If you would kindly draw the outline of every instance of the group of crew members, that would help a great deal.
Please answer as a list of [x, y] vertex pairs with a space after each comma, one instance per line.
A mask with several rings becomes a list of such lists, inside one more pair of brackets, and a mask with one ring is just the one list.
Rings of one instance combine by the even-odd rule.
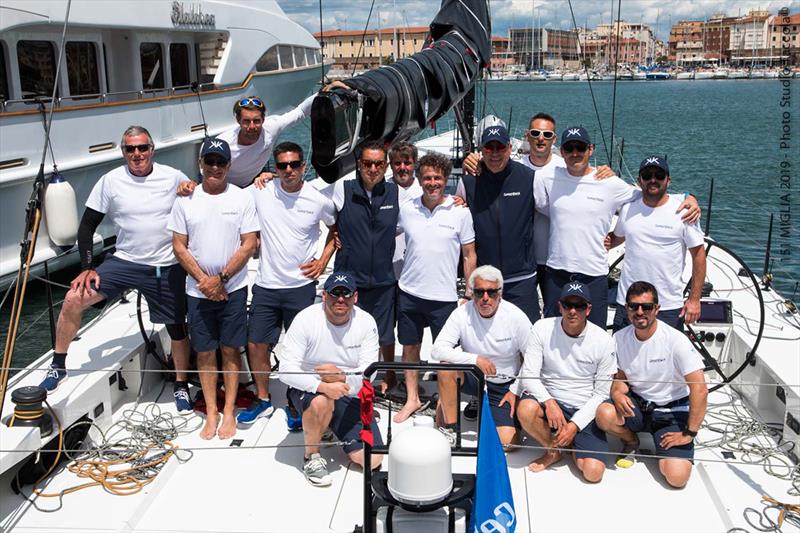
[[[650, 156], [640, 163], [637, 187], [626, 184], [607, 167], [591, 167], [594, 146], [585, 127], [564, 128], [558, 156], [554, 151], [556, 120], [545, 112], [532, 117], [526, 136], [531, 152], [512, 161], [512, 142], [504, 125], [489, 125], [480, 135], [480, 153], [468, 155], [456, 196], [445, 192], [452, 168], [449, 158], [433, 152], [420, 156], [410, 143], [362, 145], [355, 177], [318, 189], [305, 180], [307, 158], [301, 146], [287, 141], [272, 147], [282, 130], [309, 115], [312, 97], [285, 115], [268, 116], [262, 99], [250, 96], [234, 103], [237, 127], [202, 142], [199, 159], [201, 183], [192, 182], [182, 172], [154, 162], [155, 146], [146, 128], [133, 125], [123, 132], [121, 147], [126, 164], [102, 176], [88, 198], [77, 238], [83, 270], [72, 283], [59, 317], [53, 361], [41, 387], [52, 392], [67, 379], [66, 352], [80, 325], [82, 311], [133, 287], [147, 299], [151, 322], [167, 325], [176, 373], [174, 400], [179, 414], [193, 412], [187, 381], [190, 347], [194, 348], [207, 412], [201, 438], [233, 438], [238, 424], [251, 424], [275, 411], [269, 391], [270, 353], [282, 334], [279, 379], [288, 386], [287, 402], [301, 415], [305, 444], [304, 474], [314, 486], [332, 484], [319, 444], [328, 429], [337, 436], [351, 460], [363, 466], [359, 393], [363, 369], [380, 358], [394, 361], [396, 329], [404, 361], [419, 361], [424, 328], [431, 329], [433, 361], [475, 364], [484, 374], [493, 419], [502, 443], [512, 450], [524, 430], [547, 450], [528, 466], [534, 473], [548, 468], [569, 448], [585, 480], [599, 482], [610, 458], [607, 434], [624, 443], [616, 464], [624, 468], [634, 463], [639, 433], [652, 433], [662, 475], [671, 486], [683, 487], [690, 478], [694, 439], [704, 418], [707, 393], [701, 358], [680, 329], [698, 318], [706, 264], [696, 199], [668, 193], [670, 171], [665, 156]], [[452, 371], [438, 373], [437, 426], [455, 444], [458, 385], [468, 395], [478, 395], [475, 377]], [[626, 255], [616, 298], [613, 337], [607, 334], [607, 250], [625, 241]], [[116, 252], [94, 268], [91, 236], [106, 214], [117, 228]], [[251, 407], [236, 412], [242, 346], [246, 345], [257, 396]], [[395, 422], [404, 422], [423, 408], [416, 371], [405, 371], [406, 404], [394, 415]], [[247, 261], [257, 253], [259, 267], [247, 309]], [[217, 407], [217, 350], [221, 353], [225, 400], [221, 414]], [[335, 253], [334, 267], [316, 304], [317, 280]], [[387, 372], [378, 388], [384, 393], [398, 384], [394, 372]], [[688, 298], [684, 298], [686, 251], [692, 262]], [[457, 292], [459, 260], [467, 283], [464, 295]], [[323, 223], [328, 229], [322, 254], [316, 256]], [[471, 401], [463, 416], [474, 419], [477, 405]], [[265, 169], [271, 154], [275, 160], [275, 174]], [[373, 420], [374, 439], [382, 440]]]

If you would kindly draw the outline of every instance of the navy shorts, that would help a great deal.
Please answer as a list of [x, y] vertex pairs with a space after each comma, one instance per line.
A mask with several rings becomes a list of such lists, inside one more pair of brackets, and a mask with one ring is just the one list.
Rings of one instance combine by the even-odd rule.
[[186, 273], [180, 264], [158, 267], [143, 265], [118, 258], [112, 255], [106, 258], [96, 271], [100, 277], [100, 286], [98, 291], [108, 300], [112, 300], [128, 289], [137, 289], [142, 293], [148, 305], [150, 322], [160, 324], [183, 324], [186, 319]]
[[[573, 445], [576, 458], [591, 458], [605, 463], [609, 455], [609, 449], [606, 433], [598, 427], [594, 419], [577, 433], [573, 441]], [[566, 420], [570, 421], [575, 414], [579, 409], [570, 407], [557, 400], [555, 400], [561, 409]], [[544, 405], [531, 395], [525, 393], [520, 400], [529, 400], [536, 401], [540, 406], [544, 415], [545, 420], [547, 420], [546, 413]]]
[[[496, 427], [508, 427], [521, 428], [516, 416], [516, 411], [512, 419], [511, 412], [511, 407], [508, 402], [504, 403], [502, 407], [498, 405], [508, 391], [514, 380], [503, 383], [497, 383], [486, 381], [488, 398], [493, 419]], [[470, 373], [464, 373], [464, 381], [460, 389], [466, 394], [476, 396], [478, 395], [478, 380]]]
[[[357, 397], [346, 396], [334, 401], [334, 411], [329, 426], [339, 440], [346, 443], [342, 449], [348, 454], [363, 448], [363, 444], [359, 436], [362, 427], [360, 409], [360, 401]], [[302, 413], [310, 406], [311, 402], [318, 394], [299, 390], [290, 387], [287, 393], [288, 399], [297, 412]], [[375, 447], [383, 444], [382, 438], [374, 415], [371, 425]]]
[[392, 345], [395, 341], [394, 331], [395, 323], [395, 310], [396, 284], [371, 288], [370, 289], [358, 288], [358, 298], [357, 305], [362, 309], [369, 313], [375, 320], [377, 324], [379, 336], [379, 345], [382, 346]]
[[541, 318], [538, 293], [537, 288], [537, 275], [530, 278], [510, 283], [504, 283], [503, 292], [503, 298], [521, 309], [532, 323], [534, 323]]
[[253, 343], [274, 345], [279, 341], [281, 329], [288, 330], [294, 318], [300, 311], [313, 304], [316, 296], [316, 282], [311, 282], [301, 287], [281, 289], [268, 289], [253, 284], [253, 295], [249, 311], [248, 328], [248, 340]]
[[[674, 446], [668, 449], [661, 447], [660, 442], [663, 435], [669, 432], [681, 432], [688, 426], [689, 408], [689, 400], [688, 396], [660, 407], [646, 401], [634, 394], [630, 394], [634, 407], [634, 416], [625, 418], [625, 427], [634, 433], [647, 432], [652, 435], [655, 447], [655, 454], [660, 457], [692, 460], [694, 453], [694, 440], [683, 446]], [[613, 404], [611, 400], [606, 401]]]
[[423, 299], [400, 290], [397, 301], [398, 313], [398, 325], [397, 330], [399, 343], [403, 345], [417, 345], [422, 343], [424, 327], [429, 327], [434, 341], [437, 337], [450, 315], [457, 306], [457, 302], [443, 302]]
[[200, 352], [214, 351], [221, 346], [238, 348], [247, 344], [247, 288], [244, 287], [229, 294], [227, 301], [214, 301], [203, 298], [188, 296], [188, 313], [190, 338], [191, 344], [195, 351]]
[[588, 320], [604, 330], [607, 328], [608, 300], [608, 280], [606, 275], [600, 276], [592, 276], [579, 273], [572, 273], [547, 267], [544, 293], [545, 317], [555, 317], [560, 316], [558, 303], [563, 287], [571, 281], [577, 281], [586, 285], [589, 290], [592, 301], [592, 308]]
[[[660, 310], [656, 318], [661, 321], [682, 332], [683, 332], [683, 318], [679, 316], [683, 308], [677, 308], [679, 309], [667, 310]], [[625, 307], [624, 305], [617, 304], [616, 306], [613, 325], [613, 334], [630, 324]]]

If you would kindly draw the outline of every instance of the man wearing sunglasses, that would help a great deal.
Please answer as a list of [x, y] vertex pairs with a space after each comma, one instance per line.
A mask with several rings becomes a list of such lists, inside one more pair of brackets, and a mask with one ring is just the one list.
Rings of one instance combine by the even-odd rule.
[[[444, 362], [477, 365], [487, 378], [487, 392], [493, 418], [503, 445], [508, 445], [517, 441], [519, 424], [515, 415], [517, 396], [510, 389], [515, 379], [507, 377], [517, 375], [522, 357], [528, 345], [531, 323], [523, 311], [503, 298], [504, 284], [502, 271], [492, 266], [485, 265], [475, 269], [468, 279], [468, 289], [473, 301], [457, 307], [451, 314], [434, 342], [431, 353], [433, 359]], [[454, 445], [456, 437], [455, 428], [458, 414], [457, 395], [457, 379], [461, 380], [463, 393], [477, 395], [477, 381], [470, 375], [452, 371], [438, 373], [439, 401], [437, 408], [437, 420], [441, 430]]]
[[265, 178], [272, 178], [272, 174], [264, 170], [276, 140], [284, 130], [310, 115], [311, 105], [316, 93], [305, 99], [299, 106], [283, 114], [266, 116], [266, 105], [260, 97], [250, 96], [237, 100], [234, 104], [233, 111], [238, 125], [221, 133], [218, 138], [224, 140], [230, 145], [232, 158], [227, 181], [242, 188], [251, 184], [255, 178], [263, 174]]
[[649, 282], [637, 281], [630, 285], [626, 294], [626, 308], [631, 325], [614, 334], [618, 370], [611, 388], [610, 400], [598, 407], [596, 418], [600, 428], [623, 441], [624, 448], [616, 463], [619, 468], [630, 468], [635, 462], [634, 454], [639, 444], [637, 433], [648, 432], [652, 434], [661, 473], [672, 487], [681, 488], [686, 485], [691, 473], [695, 438], [700, 428], [706, 412], [708, 391], [704, 375], [704, 362], [685, 335], [657, 319], [659, 311], [658, 290]]
[[[471, 213], [468, 209], [456, 206], [451, 196], [444, 192], [452, 167], [450, 160], [441, 154], [431, 153], [420, 158], [418, 174], [423, 193], [420, 198], [404, 203], [401, 208], [398, 226], [405, 238], [405, 259], [398, 285], [398, 340], [403, 346], [403, 362], [419, 362], [424, 328], [429, 327], [434, 341], [458, 302], [456, 282], [458, 275], [459, 254], [463, 256], [464, 276], [468, 279], [476, 266], [475, 239]], [[394, 421], [400, 423], [407, 419], [423, 406], [418, 394], [417, 371], [405, 371], [407, 398], [404, 406], [395, 416]]]
[[[122, 135], [121, 146], [125, 164], [100, 177], [89, 195], [78, 232], [78, 245], [82, 271], [72, 282], [58, 319], [53, 359], [50, 369], [41, 386], [52, 393], [67, 376], [65, 361], [69, 347], [80, 326], [82, 313], [87, 308], [115, 298], [124, 291], [133, 288], [142, 292], [148, 304], [150, 322], [165, 324], [172, 342], [171, 349], [176, 371], [174, 396], [179, 414], [190, 414], [192, 409], [188, 391], [187, 373], [190, 349], [185, 326], [185, 283], [186, 273], [176, 260], [172, 248], [172, 233], [166, 227], [179, 184], [190, 181], [181, 171], [154, 162], [154, 142], [148, 131], [140, 126], [129, 126]], [[118, 229], [115, 252], [95, 270], [93, 263], [93, 234], [107, 214]]]
[[324, 269], [334, 252], [333, 240], [329, 240], [320, 258], [315, 258], [320, 232], [320, 221], [331, 229], [335, 222], [335, 209], [331, 200], [304, 181], [305, 163], [302, 147], [292, 142], [284, 142], [275, 147], [274, 154], [279, 179], [270, 181], [260, 188], [253, 186], [248, 189], [254, 199], [260, 228], [260, 248], [258, 274], [254, 285], [248, 324], [248, 349], [250, 366], [254, 373], [258, 399], [249, 409], [240, 412], [237, 419], [241, 424], [251, 424], [261, 417], [270, 415], [274, 410], [269, 395], [269, 350], [277, 344], [282, 329], [288, 330], [297, 314], [313, 303], [316, 295], [316, 280]]
[[[288, 397], [292, 405], [302, 416], [305, 450], [303, 471], [310, 484], [317, 486], [329, 486], [333, 482], [326, 468], [327, 461], [320, 454], [320, 440], [329, 427], [339, 440], [346, 443], [343, 447], [350, 460], [363, 467], [363, 445], [358, 436], [362, 426], [358, 393], [362, 385], [362, 374], [366, 367], [378, 359], [378, 336], [377, 325], [371, 315], [355, 306], [359, 297], [354, 276], [346, 272], [336, 270], [325, 281], [322, 303], [311, 305], [299, 313], [287, 332], [283, 344], [280, 380], [289, 386]], [[382, 444], [381, 436], [374, 418], [371, 427], [376, 446]], [[372, 469], [380, 467], [381, 455], [372, 455]]]
[[[232, 438], [236, 432], [235, 412], [241, 359], [240, 350], [247, 341], [246, 313], [247, 301], [247, 272], [244, 267], [256, 249], [258, 224], [254, 202], [249, 193], [226, 183], [226, 174], [230, 165], [230, 149], [224, 140], [207, 138], [202, 146], [199, 164], [203, 178], [202, 185], [189, 196], [180, 198], [174, 203], [168, 227], [173, 233], [173, 246], [175, 255], [188, 274], [186, 290], [187, 294], [191, 343], [197, 354], [197, 364], [206, 407], [206, 422], [200, 433], [201, 438], [208, 440], [218, 434], [221, 440]], [[217, 349], [221, 350], [225, 396], [225, 400], [221, 425], [217, 404]]]
[[[670, 181], [668, 162], [664, 156], [653, 155], [644, 159], [640, 165], [638, 181], [642, 191], [642, 198], [622, 206], [615, 229], [610, 235], [610, 248], [625, 242], [625, 261], [617, 290], [617, 306], [614, 318], [614, 332], [630, 324], [625, 309], [625, 295], [629, 286], [636, 280], [644, 280], [653, 284], [659, 292], [660, 302], [659, 320], [681, 330], [684, 322], [691, 324], [699, 318], [702, 287], [705, 280], [706, 262], [704, 235], [697, 222], [691, 224], [682, 221], [676, 212], [683, 195], [671, 195], [667, 193]], [[692, 264], [691, 288], [687, 300], [683, 298], [685, 283], [683, 276], [687, 248], [691, 256]]]
[[613, 340], [604, 330], [586, 320], [592, 311], [591, 296], [586, 285], [576, 282], [565, 286], [559, 298], [560, 317], [544, 318], [533, 325], [530, 341], [520, 373], [521, 377], [511, 388], [520, 398], [517, 410], [519, 421], [523, 428], [541, 444], [551, 448], [528, 466], [532, 472], [541, 472], [561, 459], [563, 448], [575, 448], [575, 463], [586, 481], [599, 482], [603, 476], [608, 448], [606, 435], [597, 425], [594, 418], [597, 407], [608, 398], [612, 377], [616, 371]]

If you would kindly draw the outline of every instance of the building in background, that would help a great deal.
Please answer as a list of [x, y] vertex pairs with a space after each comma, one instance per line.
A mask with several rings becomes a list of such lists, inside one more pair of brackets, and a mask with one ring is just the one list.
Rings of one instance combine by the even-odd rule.
[[509, 32], [509, 51], [514, 60], [515, 64], [522, 65], [527, 69], [535, 70], [542, 69], [552, 70], [559, 69], [577, 69], [580, 65], [580, 59], [578, 51], [578, 39], [574, 31], [546, 28], [525, 28], [517, 29], [511, 28]]
[[506, 71], [514, 63], [514, 59], [509, 49], [510, 39], [506, 37], [492, 36], [491, 41], [492, 46], [491, 69], [493, 73], [501, 73]]
[[767, 42], [768, 54], [773, 64], [790, 65], [800, 65], [800, 14], [789, 15], [788, 10], [782, 10], [779, 14], [770, 18], [768, 29]]
[[333, 59], [332, 70], [346, 71], [371, 69], [381, 65], [388, 64], [421, 51], [429, 31], [429, 27], [396, 27], [377, 30], [358, 31], [332, 30], [314, 33], [314, 37], [321, 43], [324, 59]]

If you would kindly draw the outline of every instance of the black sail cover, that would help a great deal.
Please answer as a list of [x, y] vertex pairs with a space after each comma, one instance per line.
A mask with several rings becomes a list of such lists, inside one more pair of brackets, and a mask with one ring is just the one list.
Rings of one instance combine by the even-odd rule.
[[431, 24], [428, 38], [422, 51], [411, 56], [343, 81], [349, 89], [339, 88], [320, 93], [313, 102], [311, 112], [312, 146], [312, 164], [322, 178], [330, 184], [355, 169], [355, 155], [366, 141], [381, 141], [386, 147], [394, 142], [407, 139], [422, 130], [426, 124], [443, 116], [470, 90], [482, 68], [489, 68], [491, 56], [489, 8], [487, 0], [442, 0], [441, 8]]

